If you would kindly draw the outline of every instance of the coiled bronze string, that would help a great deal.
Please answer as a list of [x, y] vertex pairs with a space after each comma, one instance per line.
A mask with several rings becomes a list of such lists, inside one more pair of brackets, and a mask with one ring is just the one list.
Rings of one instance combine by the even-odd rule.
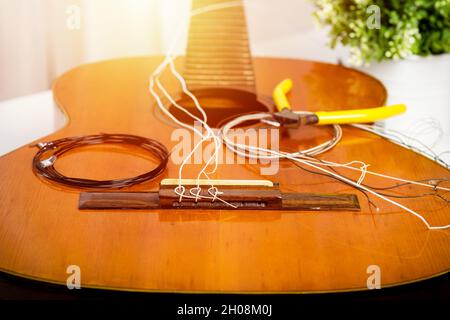
[[[70, 187], [96, 189], [110, 189], [127, 187], [150, 180], [158, 176], [165, 170], [168, 161], [169, 153], [166, 147], [159, 142], [155, 140], [138, 136], [125, 134], [106, 134], [102, 134], [62, 138], [62, 139], [36, 144], [40, 149], [33, 158], [33, 171], [38, 175], [44, 178]], [[57, 159], [65, 153], [73, 149], [85, 146], [96, 145], [99, 144], [121, 144], [137, 146], [149, 152], [159, 160], [158, 166], [152, 170], [143, 174], [131, 178], [112, 180], [97, 180], [69, 177], [63, 175], [55, 169], [54, 164]]]

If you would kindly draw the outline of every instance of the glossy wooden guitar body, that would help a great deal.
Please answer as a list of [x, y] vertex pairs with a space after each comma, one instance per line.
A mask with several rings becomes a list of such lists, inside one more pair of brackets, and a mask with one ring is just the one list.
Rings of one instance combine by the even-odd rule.
[[[86, 287], [143, 291], [193, 292], [256, 292], [260, 293], [323, 292], [367, 289], [368, 266], [375, 265], [381, 269], [381, 286], [385, 287], [420, 280], [448, 272], [450, 265], [450, 231], [428, 231], [419, 219], [387, 203], [373, 199], [381, 210], [370, 209], [363, 195], [352, 188], [325, 177], [308, 173], [287, 162], [281, 162], [279, 173], [274, 176], [261, 176], [257, 165], [221, 165], [216, 179], [270, 179], [280, 183], [281, 189], [287, 192], [336, 192], [357, 193], [362, 207], [362, 212], [223, 211], [78, 211], [79, 192], [45, 182], [32, 173], [31, 162], [36, 149], [25, 146], [0, 158], [0, 270], [28, 278], [66, 285], [68, 265], [78, 265], [81, 269], [81, 286]], [[54, 85], [55, 102], [67, 113], [69, 121], [65, 128], [39, 141], [47, 141], [62, 137], [103, 132], [136, 134], [157, 139], [171, 148], [177, 143], [170, 138], [174, 128], [154, 112], [154, 102], [147, 90], [149, 74], [160, 61], [160, 57], [116, 60], [83, 66], [66, 73]], [[296, 85], [289, 99], [298, 110], [329, 110], [380, 106], [385, 102], [386, 94], [382, 85], [371, 77], [340, 66], [305, 61], [256, 58], [254, 62], [258, 94], [268, 96], [277, 82], [286, 77], [291, 77]], [[319, 157], [343, 163], [353, 160], [361, 160], [371, 165], [371, 170], [414, 180], [450, 176], [446, 169], [423, 157], [373, 135], [350, 128], [344, 128], [344, 139], [338, 146]], [[131, 176], [146, 170], [153, 165], [137, 150], [130, 150], [143, 157], [132, 157], [125, 151], [112, 147], [94, 147], [76, 151], [57, 161], [56, 167], [67, 175], [98, 178]], [[430, 196], [399, 201], [422, 213], [433, 225], [449, 224], [450, 220], [450, 207], [439, 198]], [[330, 135], [327, 128], [305, 127], [290, 131], [284, 142], [288, 148], [302, 148], [316, 144]], [[159, 181], [153, 181], [127, 190], [157, 190]], [[377, 186], [390, 186], [392, 182], [370, 177], [364, 182]], [[170, 163], [163, 177], [177, 177], [177, 165]], [[414, 191], [425, 193], [431, 191], [408, 187], [396, 190], [404, 194]], [[165, 80], [172, 92], [179, 90], [172, 79]], [[185, 177], [195, 177], [196, 171], [190, 168]]]

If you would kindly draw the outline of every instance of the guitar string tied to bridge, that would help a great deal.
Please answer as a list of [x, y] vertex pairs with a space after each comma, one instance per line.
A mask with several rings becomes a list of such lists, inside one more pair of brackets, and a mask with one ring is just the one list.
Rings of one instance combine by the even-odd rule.
[[179, 196], [178, 201], [180, 204], [184, 198], [193, 199], [196, 203], [200, 200], [211, 200], [211, 202], [215, 202], [217, 200], [227, 205], [228, 206], [236, 209], [237, 206], [219, 197], [224, 194], [218, 188], [213, 185], [210, 186], [207, 191], [210, 196], [202, 195], [202, 189], [200, 185], [198, 185], [189, 189], [189, 194], [186, 194], [186, 188], [181, 184], [180, 184], [174, 188], [174, 193]]

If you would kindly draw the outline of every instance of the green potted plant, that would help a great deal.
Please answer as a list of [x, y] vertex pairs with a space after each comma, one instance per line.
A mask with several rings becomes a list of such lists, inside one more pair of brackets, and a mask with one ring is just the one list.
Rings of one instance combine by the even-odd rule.
[[404, 102], [409, 106], [407, 121], [399, 118], [391, 121], [390, 125], [400, 128], [425, 118], [433, 117], [439, 120], [444, 131], [444, 142], [439, 148], [443, 150], [450, 150], [450, 53], [450, 4], [450, 0], [312, 0], [315, 6], [314, 16], [322, 26], [329, 28], [330, 46], [334, 49], [338, 44], [348, 48], [349, 56], [344, 63], [368, 73], [380, 79], [388, 89], [389, 103]]
[[314, 14], [320, 24], [330, 26], [331, 47], [335, 47], [338, 43], [350, 47], [351, 59], [352, 63], [358, 65], [364, 64], [368, 65], [373, 62], [404, 59], [414, 55], [424, 57], [432, 55], [438, 55], [450, 52], [450, 0], [314, 0], [317, 9]]

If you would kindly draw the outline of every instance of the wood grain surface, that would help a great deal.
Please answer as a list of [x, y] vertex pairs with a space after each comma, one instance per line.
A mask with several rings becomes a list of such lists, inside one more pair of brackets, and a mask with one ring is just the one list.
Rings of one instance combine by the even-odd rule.
[[[450, 265], [450, 231], [428, 231], [419, 219], [387, 203], [374, 199], [380, 210], [371, 209], [363, 195], [352, 188], [325, 177], [305, 172], [288, 162], [281, 162], [278, 175], [262, 176], [257, 165], [221, 165], [215, 179], [269, 179], [279, 183], [282, 192], [357, 193], [362, 208], [361, 212], [331, 212], [261, 211], [257, 213], [231, 210], [212, 211], [166, 210], [78, 211], [79, 190], [69, 189], [43, 181], [32, 173], [31, 162], [37, 149], [25, 146], [0, 158], [0, 271], [54, 283], [66, 284], [68, 265], [78, 265], [81, 269], [81, 286], [135, 291], [275, 293], [298, 292], [322, 292], [366, 289], [368, 265], [378, 265], [381, 270], [381, 285], [386, 287], [424, 279], [448, 272]], [[148, 76], [160, 61], [160, 57], [115, 60], [82, 66], [63, 75], [54, 85], [55, 102], [68, 114], [69, 122], [63, 129], [38, 141], [46, 141], [68, 136], [91, 134], [102, 132], [135, 134], [157, 139], [171, 149], [177, 142], [170, 138], [175, 127], [162, 120], [147, 89]], [[268, 97], [277, 82], [291, 76], [295, 86], [290, 96], [291, 103], [299, 110], [328, 110], [381, 106], [386, 100], [386, 91], [380, 83], [367, 75], [339, 66], [307, 61], [258, 58], [254, 60], [257, 92]], [[425, 158], [371, 134], [345, 127], [343, 142], [319, 158], [345, 163], [352, 160], [361, 160], [371, 165], [370, 169], [408, 179], [449, 178], [450, 172]], [[56, 162], [56, 166], [63, 174], [100, 179], [133, 176], [149, 169], [154, 163], [137, 149], [126, 150], [112, 146], [96, 146], [74, 151]], [[433, 196], [398, 201], [425, 215], [432, 225], [450, 224], [450, 209], [447, 203]], [[305, 127], [289, 131], [283, 138], [283, 147], [293, 149], [311, 146], [329, 137], [331, 131], [325, 127]], [[131, 191], [157, 190], [159, 179], [126, 190]], [[171, 162], [161, 178], [177, 178], [177, 165]], [[402, 194], [430, 192], [421, 188], [407, 186], [395, 191]], [[389, 181], [368, 177], [365, 183], [378, 186], [393, 185]], [[198, 166], [187, 169], [185, 178], [195, 178]], [[174, 93], [178, 91], [173, 79], [166, 77], [165, 82]], [[339, 170], [353, 178], [357, 175]]]

